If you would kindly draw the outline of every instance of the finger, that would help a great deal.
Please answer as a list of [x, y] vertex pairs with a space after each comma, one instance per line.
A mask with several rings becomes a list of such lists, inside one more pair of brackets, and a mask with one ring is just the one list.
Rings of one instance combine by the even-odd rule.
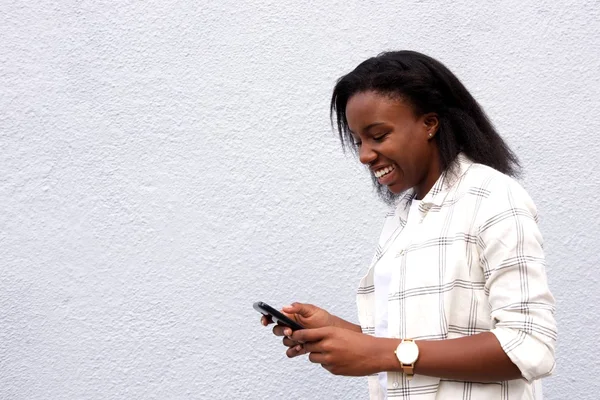
[[313, 352], [309, 354], [309, 360], [314, 363], [323, 364], [325, 364], [325, 354], [316, 352]]
[[297, 345], [293, 347], [291, 347], [286, 351], [286, 355], [290, 358], [296, 357], [300, 355], [306, 354], [307, 353], [303, 350], [302, 345]]
[[300, 342], [314, 342], [319, 341], [326, 337], [330, 334], [332, 327], [321, 327], [323, 328], [309, 329], [304, 329], [293, 332], [290, 339]]
[[279, 336], [291, 336], [292, 334], [292, 330], [288, 327], [283, 325], [277, 324], [273, 327], [273, 331], [274, 335]]
[[311, 353], [321, 353], [323, 352], [323, 348], [321, 340], [317, 342], [308, 342], [303, 344], [303, 347], [306, 352]]
[[263, 326], [267, 326], [273, 322], [270, 316], [265, 316], [264, 314], [261, 318], [261, 323]]
[[283, 312], [287, 314], [298, 314], [304, 317], [308, 317], [313, 314], [316, 308], [315, 305], [295, 302], [290, 305], [283, 307]]
[[283, 342], [284, 345], [288, 347], [294, 347], [298, 345], [299, 345], [299, 343], [290, 339], [287, 337], [285, 337], [282, 342]]
[[283, 324], [279, 324], [283, 327], [282, 331], [283, 335], [288, 336], [288, 337], [292, 335], [293, 331], [292, 330], [289, 326]]

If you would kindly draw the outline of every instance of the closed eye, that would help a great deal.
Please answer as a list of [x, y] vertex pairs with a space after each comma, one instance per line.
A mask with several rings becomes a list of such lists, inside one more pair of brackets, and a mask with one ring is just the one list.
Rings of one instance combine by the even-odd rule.
[[374, 141], [379, 142], [383, 141], [391, 132], [387, 132], [383, 134], [378, 136], [374, 137], [373, 138]]

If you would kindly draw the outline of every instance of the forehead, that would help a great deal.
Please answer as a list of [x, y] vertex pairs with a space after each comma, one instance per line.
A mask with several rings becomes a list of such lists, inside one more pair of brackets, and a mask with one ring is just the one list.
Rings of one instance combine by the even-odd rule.
[[400, 123], [408, 118], [414, 118], [414, 114], [411, 106], [399, 97], [394, 97], [370, 91], [368, 92], [361, 92], [354, 95], [347, 101], [345, 113], [349, 128], [354, 132], [359, 132], [365, 127], [374, 123], [380, 123], [393, 124]]

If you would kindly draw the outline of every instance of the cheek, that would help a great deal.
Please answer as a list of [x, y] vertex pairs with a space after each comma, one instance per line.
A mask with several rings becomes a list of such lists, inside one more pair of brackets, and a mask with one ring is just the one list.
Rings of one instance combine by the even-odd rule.
[[397, 158], [406, 178], [409, 179], [414, 178], [419, 174], [419, 170], [422, 169], [422, 165], [431, 157], [430, 150], [427, 139], [423, 137], [423, 133], [418, 130], [410, 131], [410, 139], [401, 144], [398, 148], [403, 150], [397, 152], [398, 156]]
[[415, 186], [418, 182], [420, 178], [419, 175], [420, 155], [416, 153], [408, 154], [404, 154], [403, 158], [397, 158], [396, 163], [397, 167], [396, 176], [397, 181], [395, 184], [388, 187], [390, 191], [396, 194], [403, 192]]
[[397, 173], [399, 178], [400, 178], [404, 181], [410, 178], [413, 174], [413, 167], [410, 155], [404, 154], [403, 156], [397, 157], [395, 161], [398, 168]]

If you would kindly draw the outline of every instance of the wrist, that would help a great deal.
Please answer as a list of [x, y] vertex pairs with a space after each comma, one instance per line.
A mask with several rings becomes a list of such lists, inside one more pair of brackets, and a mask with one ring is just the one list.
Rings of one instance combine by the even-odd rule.
[[377, 372], [402, 372], [401, 365], [397, 357], [395, 352], [398, 346], [402, 341], [398, 339], [382, 338], [375, 338], [375, 342], [377, 343], [375, 350], [373, 353], [377, 362]]
[[340, 318], [332, 314], [328, 313], [328, 326], [336, 327], [337, 328], [341, 328]]

